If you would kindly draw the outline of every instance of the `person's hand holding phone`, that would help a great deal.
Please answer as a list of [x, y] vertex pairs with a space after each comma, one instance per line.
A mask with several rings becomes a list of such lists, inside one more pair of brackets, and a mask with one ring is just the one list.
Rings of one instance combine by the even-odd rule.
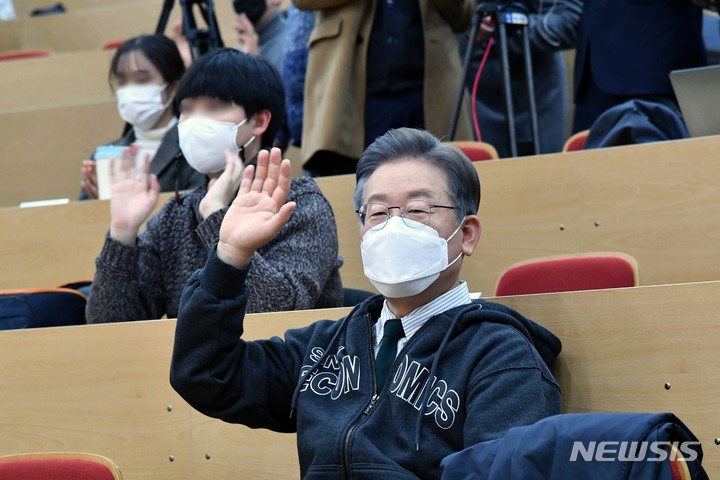
[[81, 183], [81, 187], [85, 190], [90, 199], [99, 199], [97, 178], [95, 161], [91, 160], [83, 160], [82, 165], [82, 171], [84, 178]]

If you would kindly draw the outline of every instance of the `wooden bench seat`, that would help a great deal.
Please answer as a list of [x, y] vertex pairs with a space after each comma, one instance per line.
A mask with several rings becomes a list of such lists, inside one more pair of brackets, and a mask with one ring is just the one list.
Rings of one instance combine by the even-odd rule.
[[[544, 255], [590, 251], [622, 251], [635, 257], [639, 264], [641, 285], [720, 280], [720, 217], [716, 211], [720, 201], [720, 171], [715, 163], [720, 149], [720, 136], [679, 141], [476, 163], [484, 191], [479, 214], [483, 230], [475, 255], [464, 260], [462, 275], [472, 290], [491, 295], [501, 272], [514, 262]], [[70, 204], [37, 210], [0, 209], [0, 224], [15, 226], [0, 241], [0, 258], [4, 259], [6, 274], [1, 277], [0, 288], [55, 286], [61, 282], [93, 277], [95, 256], [99, 253], [109, 221], [109, 206]], [[80, 154], [33, 160], [24, 156], [29, 149], [7, 132], [0, 114], [0, 152], [5, 137], [16, 153], [4, 160], [18, 176], [2, 175], [0, 195], [17, 205], [20, 201], [62, 197], [76, 198], [80, 177]], [[338, 226], [340, 253], [344, 260], [341, 274], [345, 287], [374, 290], [363, 274], [356, 214], [352, 205], [353, 175], [316, 179], [332, 206]], [[60, 139], [64, 145], [75, 142], [75, 152], [96, 144], [87, 132], [98, 126], [89, 121], [77, 134], [88, 137], [81, 141], [72, 136], [60, 115], [48, 123], [59, 122], [68, 133]], [[43, 265], [47, 268], [27, 270], [28, 262], [18, 260], [25, 255], [38, 259], [31, 264]], [[51, 153], [55, 144], [37, 140], [33, 147]], [[87, 232], [81, 238], [70, 231]]]
[[[260, 479], [299, 478], [295, 436], [251, 429], [206, 417], [191, 409], [169, 386], [168, 375], [175, 320], [152, 321], [0, 332], [0, 432], [0, 452], [6, 454], [33, 451], [89, 451], [110, 456], [121, 466], [125, 480], [151, 480], [187, 478], [245, 478]], [[507, 297], [498, 299], [553, 331], [563, 342], [563, 350], [552, 369], [562, 388], [562, 412], [673, 412], [699, 437], [704, 449], [703, 463], [711, 479], [720, 475], [720, 448], [713, 443], [720, 430], [720, 392], [715, 381], [720, 375], [717, 359], [718, 330], [716, 313], [720, 307], [720, 281], [623, 289]], [[324, 310], [248, 315], [245, 339], [266, 338], [322, 318], [341, 318], [349, 309]]]

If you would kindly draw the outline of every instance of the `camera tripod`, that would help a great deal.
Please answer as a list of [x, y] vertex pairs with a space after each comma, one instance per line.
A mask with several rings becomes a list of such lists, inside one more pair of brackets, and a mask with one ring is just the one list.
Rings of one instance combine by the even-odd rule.
[[[217, 21], [212, 0], [179, 0], [182, 12], [182, 30], [187, 39], [190, 46], [191, 56], [193, 61], [214, 48], [218, 48], [223, 46], [222, 39], [217, 25]], [[163, 34], [166, 28], [169, 16], [175, 0], [164, 0], [161, 14], [156, 29], [156, 34]], [[193, 11], [193, 5], [197, 5], [204, 20], [208, 27], [207, 29], [199, 29], [198, 30]]]
[[517, 156], [518, 150], [514, 109], [512, 99], [512, 90], [510, 82], [510, 68], [507, 41], [509, 29], [518, 30], [522, 38], [523, 55], [528, 95], [530, 126], [530, 131], [535, 155], [540, 152], [537, 110], [536, 104], [528, 28], [529, 21], [527, 8], [523, 5], [492, 2], [480, 2], [477, 6], [472, 21], [468, 45], [464, 57], [462, 78], [455, 104], [448, 137], [451, 142], [454, 138], [463, 98], [470, 61], [477, 32], [483, 17], [493, 14], [496, 20], [498, 40], [500, 49], [501, 75], [503, 84], [503, 92], [510, 150], [511, 156]]

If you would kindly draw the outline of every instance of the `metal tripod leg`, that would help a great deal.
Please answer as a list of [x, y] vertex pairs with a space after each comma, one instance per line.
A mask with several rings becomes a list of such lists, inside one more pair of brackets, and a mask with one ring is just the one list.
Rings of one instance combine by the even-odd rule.
[[484, 2], [477, 5], [473, 20], [469, 42], [463, 62], [463, 75], [454, 110], [449, 135], [449, 140], [453, 140], [461, 107], [474, 40], [483, 15], [490, 13], [495, 13], [496, 17], [500, 57], [501, 80], [503, 84], [503, 96], [504, 100], [510, 153], [514, 157], [518, 155], [518, 147], [512, 89], [509, 57], [507, 41], [508, 31], [508, 25], [519, 29], [522, 38], [523, 56], [526, 79], [526, 87], [528, 92], [530, 131], [535, 155], [540, 152], [539, 131], [530, 46], [528, 30], [528, 17], [526, 8], [515, 5], [508, 9], [502, 4], [498, 3]]
[[174, 4], [174, 0], [164, 0], [160, 16], [156, 27], [155, 34], [164, 34], [171, 10]]
[[499, 45], [500, 49], [501, 77], [503, 84], [503, 95], [505, 103], [505, 107], [508, 137], [511, 156], [516, 157], [518, 153], [516, 131], [515, 126], [514, 109], [512, 99], [512, 90], [510, 82], [510, 73], [507, 43], [507, 28], [504, 21], [499, 21], [498, 25]]
[[525, 67], [528, 96], [529, 110], [530, 129], [533, 145], [533, 154], [539, 154], [540, 150], [539, 129], [538, 124], [537, 107], [534, 88], [534, 79], [528, 30], [528, 25], [522, 26], [523, 46], [523, 51]]
[[[183, 31], [187, 39], [190, 46], [190, 51], [193, 61], [205, 53], [212, 49], [223, 46], [223, 44], [217, 24], [217, 20], [214, 11], [213, 0], [179, 0], [182, 13]], [[162, 9], [155, 32], [157, 34], [163, 34], [165, 31], [174, 0], [164, 0]], [[193, 12], [193, 5], [197, 5], [204, 19], [208, 26], [208, 29], [198, 29], [195, 20]]]
[[474, 42], [481, 20], [481, 16], [480, 5], [477, 6], [475, 14], [474, 14], [468, 42], [463, 61], [463, 65], [462, 78], [460, 84], [453, 111], [448, 137], [448, 141], [452, 141], [454, 140], [463, 99], [465, 91], [465, 84], [467, 77]]

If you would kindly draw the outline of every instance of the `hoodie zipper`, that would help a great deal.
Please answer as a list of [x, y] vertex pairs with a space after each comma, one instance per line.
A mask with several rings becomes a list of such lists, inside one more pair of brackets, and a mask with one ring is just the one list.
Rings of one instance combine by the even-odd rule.
[[[351, 477], [349, 454], [349, 443], [351, 435], [355, 429], [370, 413], [379, 399], [380, 393], [378, 390], [377, 379], [373, 376], [374, 387], [375, 392], [360, 418], [349, 429], [345, 437], [344, 449], [343, 453], [345, 474], [349, 480]], [[369, 343], [370, 356], [371, 362], [371, 369], [374, 373], [375, 367], [375, 358], [372, 343]], [[372, 338], [372, 324], [368, 313], [365, 317], [368, 328], [369, 338]], [[391, 366], [388, 375], [394, 370], [399, 354]], [[413, 339], [411, 338], [402, 349], [400, 353], [405, 350], [407, 346]], [[425, 327], [424, 324], [421, 329]]]
[[[373, 381], [375, 388], [375, 393], [371, 398], [370, 402], [359, 419], [349, 429], [345, 437], [343, 453], [345, 475], [347, 479], [351, 479], [351, 474], [349, 458], [349, 444], [350, 438], [353, 432], [359, 425], [370, 413], [379, 399], [379, 393], [377, 389], [377, 381], [373, 374]], [[427, 327], [438, 315], [435, 315], [426, 321], [414, 335], [406, 343], [398, 354], [389, 371], [388, 378], [396, 366], [397, 360], [400, 356], [399, 354], [406, 350], [419, 333]], [[375, 368], [375, 360], [372, 343], [369, 343], [370, 350], [371, 368], [374, 373]], [[368, 328], [369, 338], [372, 338], [372, 323], [367, 312], [365, 317]]]
[[[378, 389], [377, 381], [373, 374], [373, 381], [375, 388], [375, 392], [360, 418], [349, 429], [345, 437], [343, 455], [345, 475], [347, 479], [351, 479], [351, 474], [349, 456], [349, 442], [352, 434], [359, 425], [370, 413], [379, 399], [380, 393]], [[375, 360], [372, 343], [369, 342], [371, 365], [373, 373], [375, 369]], [[369, 338], [372, 338], [372, 324], [370, 320], [369, 314], [364, 314], [368, 328]], [[415, 339], [415, 334], [414, 337], [407, 341], [404, 347], [399, 353], [407, 349], [409, 344]], [[389, 371], [388, 378], [396, 366], [398, 355], [392, 365]], [[432, 318], [431, 318], [420, 328], [416, 334], [425, 328]]]
[[349, 443], [351, 435], [354, 430], [369, 414], [377, 402], [379, 396], [376, 392], [371, 399], [369, 404], [364, 411], [360, 418], [348, 431], [345, 438], [344, 453], [345, 473], [347, 478], [349, 479], [351, 475], [349, 464]]
[[[345, 475], [349, 480], [351, 473], [349, 463], [349, 442], [352, 433], [355, 429], [369, 414], [375, 405], [379, 397], [379, 392], [377, 392], [377, 382], [373, 375], [374, 388], [375, 392], [371, 398], [370, 402], [359, 419], [349, 429], [345, 437], [343, 452], [343, 456]], [[368, 330], [369, 339], [372, 339], [372, 323], [369, 315], [367, 312], [364, 316]], [[370, 358], [371, 360], [371, 371], [374, 372], [375, 366], [374, 367], [375, 362], [372, 343], [368, 342]]]

